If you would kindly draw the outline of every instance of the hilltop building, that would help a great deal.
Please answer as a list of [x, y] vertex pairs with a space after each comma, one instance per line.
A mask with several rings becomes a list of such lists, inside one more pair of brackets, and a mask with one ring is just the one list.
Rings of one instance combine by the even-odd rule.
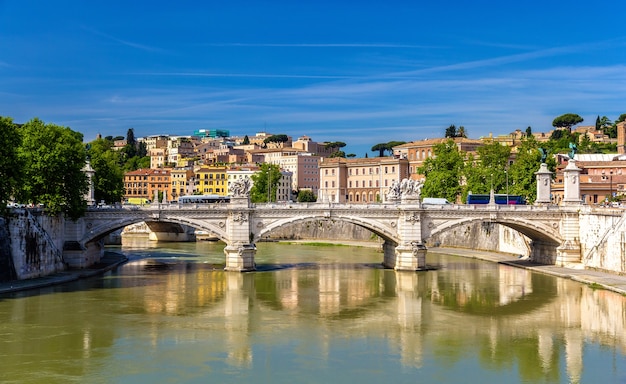
[[360, 158], [349, 159], [343, 158], [323, 158], [319, 164], [320, 186], [318, 195], [318, 201], [336, 203], [370, 203], [383, 201], [387, 190], [392, 183], [409, 177], [409, 162], [405, 157], [392, 157]]

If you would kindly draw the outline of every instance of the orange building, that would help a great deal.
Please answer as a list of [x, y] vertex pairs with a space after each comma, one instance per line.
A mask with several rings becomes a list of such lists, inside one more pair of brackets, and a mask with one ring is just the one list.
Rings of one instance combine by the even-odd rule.
[[[124, 199], [127, 200], [131, 198], [144, 198], [153, 201], [156, 192], [165, 192], [166, 196], [171, 190], [170, 179], [170, 169], [140, 169], [125, 173], [124, 178], [124, 186], [125, 190]], [[167, 195], [167, 200], [170, 200], [170, 196]]]

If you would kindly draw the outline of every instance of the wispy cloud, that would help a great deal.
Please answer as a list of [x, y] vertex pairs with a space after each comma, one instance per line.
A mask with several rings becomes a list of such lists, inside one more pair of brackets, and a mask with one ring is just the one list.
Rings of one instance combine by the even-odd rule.
[[394, 48], [409, 49], [427, 49], [438, 48], [433, 46], [409, 44], [395, 43], [203, 43], [199, 45], [218, 47], [283, 47], [306, 48], [389, 48], [396, 49]]
[[227, 78], [282, 78], [289, 79], [287, 78], [298, 79], [354, 79], [359, 78], [354, 76], [336, 75], [320, 75], [298, 74], [271, 74], [249, 73], [217, 73], [195, 72], [133, 72], [128, 75], [155, 76], [188, 77], [204, 77]]
[[93, 34], [107, 39], [118, 43], [122, 45], [144, 51], [156, 53], [170, 53], [170, 52], [161, 48], [137, 43], [130, 41], [122, 39], [116, 37], [100, 31], [87, 27], [83, 27], [84, 30], [88, 31]]

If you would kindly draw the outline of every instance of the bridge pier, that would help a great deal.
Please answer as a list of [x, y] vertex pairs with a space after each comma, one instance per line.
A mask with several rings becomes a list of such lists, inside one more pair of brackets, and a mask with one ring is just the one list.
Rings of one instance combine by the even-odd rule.
[[404, 244], [399, 246], [390, 242], [385, 241], [383, 244], [384, 259], [383, 264], [384, 267], [400, 271], [415, 271], [425, 269], [426, 265], [425, 260], [427, 249], [422, 243], [412, 242], [409, 244]]
[[226, 260], [225, 270], [230, 271], [241, 272], [252, 271], [256, 269], [256, 265], [254, 259], [256, 252], [256, 246], [253, 244], [240, 244], [232, 245], [228, 244], [224, 249]]

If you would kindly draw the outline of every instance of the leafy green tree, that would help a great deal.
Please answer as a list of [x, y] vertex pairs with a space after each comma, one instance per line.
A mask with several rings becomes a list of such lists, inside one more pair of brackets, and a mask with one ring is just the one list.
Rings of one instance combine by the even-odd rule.
[[144, 141], [137, 143], [137, 157], [141, 157], [139, 158], [145, 157], [148, 155], [147, 150], [147, 145]]
[[579, 134], [575, 133], [565, 130], [556, 130], [553, 131], [549, 141], [543, 144], [549, 151], [549, 152], [554, 154], [561, 153], [567, 153], [569, 150], [569, 143], [577, 143], [578, 141]]
[[[516, 159], [510, 167], [509, 172], [510, 194], [519, 195], [524, 196], [530, 205], [535, 201], [537, 192], [536, 179], [535, 173], [540, 169], [542, 155], [539, 149], [539, 144], [533, 136], [529, 136], [524, 138], [518, 148]], [[545, 161], [549, 168], [553, 173], [556, 168], [556, 162], [554, 156], [550, 156], [550, 151]]]
[[124, 162], [122, 167], [125, 172], [140, 169], [145, 169], [150, 168], [150, 157], [148, 156], [143, 157], [135, 156], [128, 159]]
[[7, 202], [14, 198], [17, 190], [21, 182], [21, 177], [23, 172], [21, 160], [18, 157], [18, 149], [21, 139], [17, 125], [13, 123], [12, 119], [8, 117], [0, 117], [0, 208], [0, 212], [5, 212], [6, 208]]
[[72, 219], [77, 219], [83, 215], [86, 209], [85, 194], [88, 190], [88, 183], [86, 175], [82, 170], [86, 162], [86, 151], [82, 141], [82, 134], [73, 131], [69, 128], [46, 123], [36, 118], [26, 123], [20, 128], [22, 141], [18, 151], [20, 160], [24, 165], [24, 180], [20, 192], [21, 201], [44, 204], [48, 212], [53, 215], [63, 212]]
[[373, 146], [372, 145], [371, 151], [375, 152], [378, 151], [379, 153], [379, 157], [384, 157], [384, 154], [387, 149], [388, 151], [388, 148], [387, 143], [379, 143]]
[[584, 121], [582, 117], [576, 114], [569, 113], [557, 117], [553, 120], [552, 125], [556, 128], [566, 128], [568, 132], [571, 132], [571, 127]]
[[260, 164], [260, 171], [252, 175], [251, 178], [253, 182], [253, 186], [250, 192], [250, 200], [255, 203], [276, 201], [277, 187], [281, 177], [280, 169], [278, 165], [267, 163]]
[[88, 155], [90, 158], [91, 165], [95, 172], [91, 182], [94, 184], [94, 193], [97, 202], [104, 200], [107, 204], [121, 201], [124, 193], [123, 175], [123, 171], [120, 165], [120, 154], [112, 149], [112, 142], [102, 139], [98, 139], [89, 143]]
[[122, 152], [125, 156], [127, 160], [133, 157], [137, 156], [137, 143], [134, 134], [134, 130], [133, 128], [129, 128], [127, 132], [126, 141], [126, 145], [122, 148]]
[[337, 141], [338, 142], [330, 142], [325, 144], [325, 148], [328, 149], [334, 149], [335, 151], [328, 156], [331, 157], [341, 157], [345, 158], [346, 156], [345, 152], [338, 149], [346, 146], [346, 143]]
[[467, 138], [467, 134], [465, 129], [464, 126], [460, 126], [457, 133], [457, 137]]
[[446, 128], [444, 136], [446, 138], [452, 138], [457, 137], [457, 129], [455, 125], [453, 124]]
[[335, 151], [328, 156], [329, 158], [333, 158], [337, 157], [344, 158], [346, 157], [346, 155], [344, 151]]
[[248, 135], [245, 135], [245, 136], [242, 142], [242, 145], [249, 145], [250, 143], [250, 141]]
[[283, 134], [276, 134], [278, 135], [273, 135], [268, 137], [265, 139], [264, 140], [264, 144], [271, 143], [269, 142], [278, 143], [283, 143], [289, 141], [289, 139], [287, 135]]
[[457, 201], [457, 197], [461, 195], [462, 191], [461, 183], [463, 178], [464, 154], [458, 150], [458, 148], [453, 140], [448, 141], [435, 145], [433, 149], [434, 156], [427, 158], [417, 172], [425, 176], [425, 180], [422, 192], [423, 196], [432, 197], [444, 198], [452, 202]]
[[492, 187], [496, 193], [506, 193], [507, 179], [506, 169], [508, 168], [508, 161], [511, 151], [510, 147], [494, 142], [489, 144], [482, 146], [477, 149], [478, 159], [474, 160], [471, 156], [464, 170], [466, 180], [466, 184], [464, 190], [464, 197], [470, 191], [473, 193], [489, 193]]
[[333, 149], [342, 148], [346, 146], [346, 143], [344, 142], [337, 141], [335, 142], [329, 142], [325, 144], [325, 148], [328, 149]]
[[525, 133], [526, 137], [528, 137], [532, 136], [532, 129], [529, 125], [526, 129]]
[[391, 154], [393, 154], [393, 148], [395, 147], [407, 143], [404, 141], [392, 141], [385, 143], [381, 143], [374, 145], [370, 150], [374, 152], [378, 151], [379, 153], [379, 157], [384, 157], [385, 151], [387, 151]]
[[313, 192], [314, 191], [308, 190], [300, 190], [297, 195], [297, 201], [300, 202], [316, 202], [317, 198]]

